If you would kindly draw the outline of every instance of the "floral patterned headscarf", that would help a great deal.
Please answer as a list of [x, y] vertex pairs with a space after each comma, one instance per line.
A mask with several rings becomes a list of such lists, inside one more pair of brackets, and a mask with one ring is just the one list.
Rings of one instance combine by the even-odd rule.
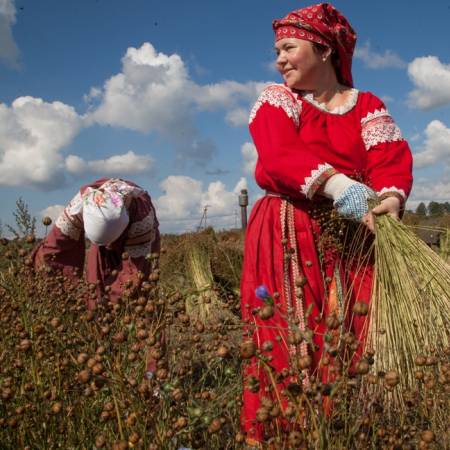
[[132, 186], [119, 179], [109, 179], [97, 189], [89, 187], [81, 194], [77, 195], [78, 200], [71, 202], [70, 211], [71, 214], [82, 214], [82, 218], [85, 234], [90, 241], [98, 245], [108, 245], [117, 240], [127, 227], [129, 222], [129, 218], [125, 200], [129, 195], [136, 196], [144, 191], [136, 186]]
[[351, 70], [352, 60], [354, 50], [356, 42], [356, 34], [347, 20], [335, 7], [328, 3], [322, 3], [292, 11], [284, 17], [273, 21], [273, 27], [276, 41], [285, 38], [294, 38], [308, 40], [328, 47], [337, 52], [339, 62], [336, 68], [339, 82], [349, 87], [353, 87], [353, 82]]

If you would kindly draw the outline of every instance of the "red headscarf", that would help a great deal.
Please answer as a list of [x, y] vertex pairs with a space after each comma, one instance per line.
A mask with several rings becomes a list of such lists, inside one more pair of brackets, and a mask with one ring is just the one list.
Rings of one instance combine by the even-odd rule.
[[307, 40], [327, 46], [336, 51], [339, 57], [339, 64], [336, 68], [339, 82], [353, 88], [353, 82], [351, 70], [352, 58], [356, 40], [356, 34], [347, 20], [338, 10], [328, 3], [322, 3], [315, 5], [303, 8], [291, 12], [282, 19], [272, 21], [276, 41], [285, 38], [295, 38]]

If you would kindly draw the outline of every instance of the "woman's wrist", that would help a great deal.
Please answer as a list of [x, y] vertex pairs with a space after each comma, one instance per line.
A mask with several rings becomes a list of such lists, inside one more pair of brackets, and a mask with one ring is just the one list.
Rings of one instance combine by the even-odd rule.
[[338, 174], [333, 175], [324, 183], [319, 192], [322, 195], [327, 198], [331, 199], [335, 201], [340, 198], [343, 193], [346, 189], [352, 185], [359, 183], [353, 180], [347, 176], [341, 173], [336, 173]]
[[398, 199], [400, 203], [400, 209], [402, 209], [404, 208], [405, 200], [403, 196], [399, 193], [394, 191], [388, 191], [390, 192], [386, 192], [379, 196], [378, 198], [380, 201], [380, 202], [390, 197], [394, 197]]

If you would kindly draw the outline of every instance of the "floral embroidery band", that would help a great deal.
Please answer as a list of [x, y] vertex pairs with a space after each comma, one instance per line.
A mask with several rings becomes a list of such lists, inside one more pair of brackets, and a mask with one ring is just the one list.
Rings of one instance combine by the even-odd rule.
[[370, 113], [361, 120], [362, 132], [362, 137], [366, 150], [368, 150], [380, 143], [399, 141], [403, 140], [403, 137], [399, 128], [396, 124], [387, 110], [383, 108]]
[[285, 86], [279, 84], [277, 85], [271, 85], [264, 90], [258, 99], [251, 111], [249, 120], [249, 124], [253, 121], [260, 107], [265, 103], [267, 103], [275, 107], [282, 108], [286, 115], [294, 121], [296, 128], [299, 128], [301, 109], [301, 103], [296, 101], [293, 95]]

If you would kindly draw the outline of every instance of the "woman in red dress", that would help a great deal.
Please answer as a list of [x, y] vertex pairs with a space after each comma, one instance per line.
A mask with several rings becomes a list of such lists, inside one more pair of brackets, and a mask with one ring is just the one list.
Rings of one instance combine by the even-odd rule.
[[[293, 11], [281, 20], [274, 20], [276, 65], [286, 83], [267, 86], [252, 109], [249, 128], [258, 153], [255, 177], [258, 184], [267, 194], [254, 205], [247, 229], [241, 290], [243, 319], [248, 337], [267, 359], [252, 356], [245, 365], [242, 425], [250, 445], [261, 443], [268, 431], [257, 412], [264, 403], [264, 397], [287, 404], [283, 391], [291, 382], [307, 386], [312, 376], [325, 382], [331, 379], [326, 367], [327, 352], [332, 344], [324, 339], [325, 332], [334, 326], [328, 318], [332, 315], [356, 344], [350, 357], [350, 368], [361, 354], [365, 327], [365, 315], [354, 315], [354, 302], [362, 312], [370, 302], [372, 266], [363, 249], [361, 258], [355, 258], [355, 251], [346, 253], [333, 237], [332, 222], [344, 223], [346, 228], [354, 227], [361, 238], [369, 236], [374, 229], [374, 215], [389, 214], [398, 218], [412, 186], [412, 159], [409, 147], [382, 101], [370, 92], [361, 92], [353, 87], [351, 65], [356, 36], [348, 21], [330, 4], [324, 3]], [[276, 303], [272, 312], [261, 314], [265, 298]], [[369, 199], [378, 199], [379, 205], [369, 211]]]
[[[111, 303], [117, 302], [123, 291], [130, 283], [136, 285], [142, 275], [146, 278], [157, 266], [160, 247], [160, 239], [156, 214], [148, 193], [132, 182], [119, 179], [103, 178], [82, 187], [58, 218], [49, 234], [35, 249], [32, 256], [35, 269], [45, 266], [60, 270], [71, 279], [81, 278], [85, 269], [87, 282], [97, 285], [97, 299], [104, 295], [106, 286]], [[87, 256], [86, 268], [84, 267], [85, 259], [85, 238], [89, 239], [91, 243]], [[90, 309], [95, 308], [95, 299], [90, 299], [88, 305]]]

